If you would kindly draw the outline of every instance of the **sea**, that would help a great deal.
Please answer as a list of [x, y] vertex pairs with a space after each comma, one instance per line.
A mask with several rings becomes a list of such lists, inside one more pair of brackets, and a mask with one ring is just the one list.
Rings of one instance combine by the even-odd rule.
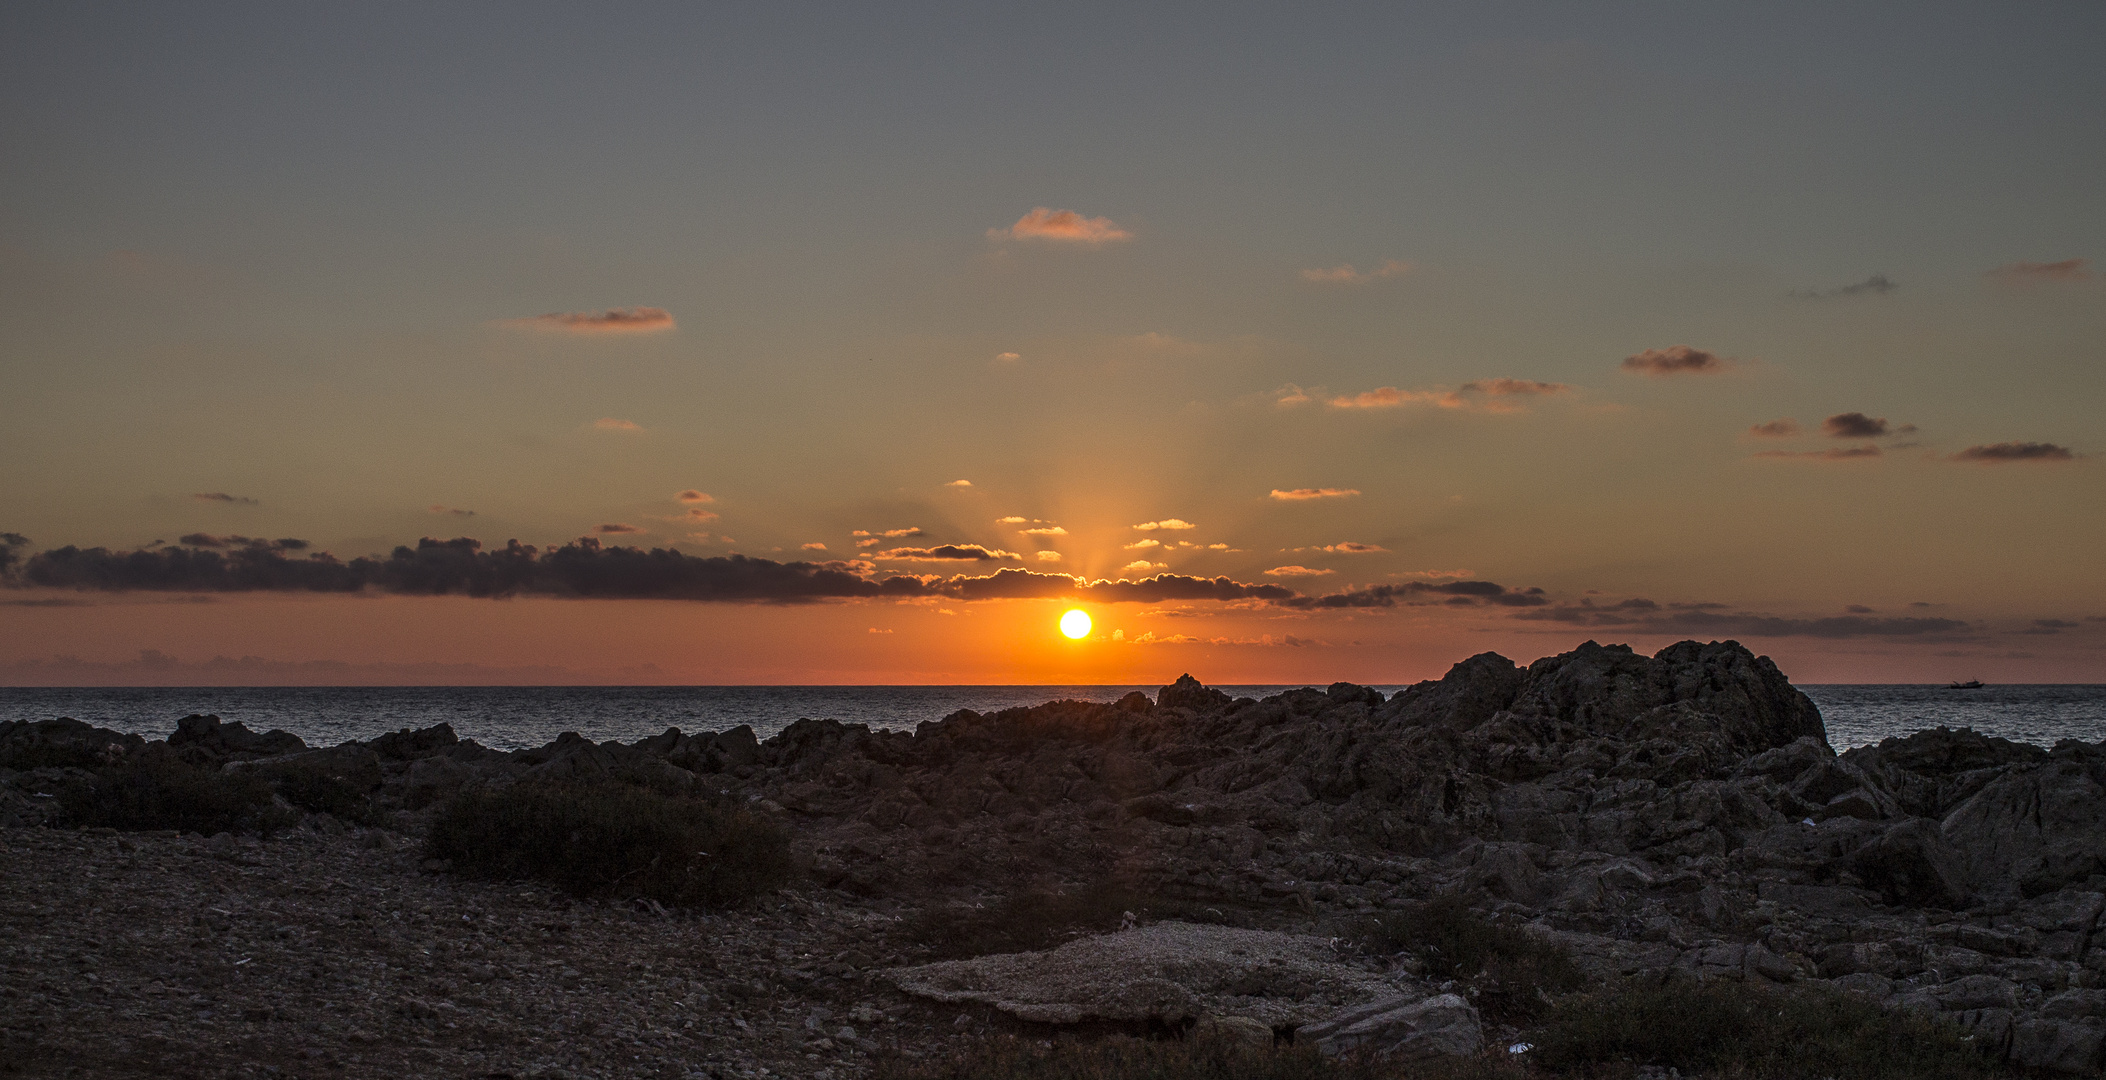
[[[764, 739], [802, 718], [831, 719], [878, 729], [908, 730], [965, 708], [985, 712], [1064, 699], [1111, 702], [1134, 690], [1154, 697], [1158, 686], [949, 685], [941, 686], [505, 687], [0, 687], [0, 720], [43, 720], [62, 716], [151, 738], [167, 736], [180, 716], [210, 713], [260, 732], [280, 728], [320, 747], [405, 729], [449, 723], [460, 736], [502, 751], [540, 746], [571, 730], [595, 741], [631, 741], [676, 727], [691, 733], [749, 725]], [[2106, 740], [2106, 686], [2017, 684], [1958, 691], [1941, 685], [1814, 685], [1799, 686], [1821, 708], [1831, 744], [1840, 750], [1945, 725], [2047, 747], [2067, 738], [2091, 743]], [[1296, 686], [1219, 686], [1233, 696], [1262, 698]], [[1387, 695], [1403, 687], [1375, 686]]]

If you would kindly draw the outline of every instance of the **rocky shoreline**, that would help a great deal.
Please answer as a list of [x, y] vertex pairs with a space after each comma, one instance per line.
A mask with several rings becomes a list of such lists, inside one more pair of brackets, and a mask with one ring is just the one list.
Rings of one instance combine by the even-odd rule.
[[[1594, 643], [1522, 668], [1489, 653], [1391, 697], [1350, 684], [1235, 701], [1190, 679], [1109, 705], [1062, 701], [986, 715], [963, 711], [905, 734], [805, 719], [763, 743], [748, 729], [597, 744], [569, 734], [540, 749], [498, 753], [434, 727], [323, 749], [204, 717], [186, 717], [163, 744], [66, 721], [0, 725], [1, 838], [4, 1059], [26, 1075], [856, 1076], [885, 1054], [930, 1055], [986, 1031], [1204, 1026], [1417, 1056], [1502, 1050], [1514, 1030], [1476, 1008], [1480, 982], [1433, 979], [1412, 956], [1378, 957], [1339, 944], [1339, 927], [1442, 895], [1566, 950], [1594, 983], [1691, 979], [1833, 990], [1952, 1023], [2018, 1069], [2096, 1076], [2106, 1038], [2106, 951], [2094, 943], [2106, 897], [2106, 743], [2037, 748], [1942, 728], [1835, 755], [1815, 706], [1770, 663], [1735, 644], [1683, 642], [1650, 657]], [[708, 914], [575, 900], [540, 885], [467, 880], [417, 850], [430, 818], [461, 790], [620, 773], [708, 793], [783, 824], [800, 879], [761, 902]], [[65, 829], [55, 789], [94, 781], [98, 765], [159, 753], [279, 784], [315, 778], [361, 794], [359, 815], [291, 811], [267, 838]], [[912, 930], [986, 911], [1023, 892], [1059, 895], [1096, 888], [1164, 905], [1040, 955], [954, 956]]]

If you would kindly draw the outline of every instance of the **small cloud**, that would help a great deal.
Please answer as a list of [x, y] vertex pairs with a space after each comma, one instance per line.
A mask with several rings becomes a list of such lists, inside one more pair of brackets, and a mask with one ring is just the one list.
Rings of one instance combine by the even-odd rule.
[[961, 489], [973, 487], [971, 480], [959, 479], [947, 483], [943, 486]]
[[870, 557], [881, 560], [938, 562], [951, 561], [1003, 561], [1020, 560], [1021, 556], [1015, 553], [974, 544], [958, 545], [947, 544], [929, 548], [911, 547], [894, 548], [875, 553]]
[[1872, 614], [1876, 610], [1867, 606], [1856, 604], [1846, 605], [1844, 610], [1848, 613], [1853, 614]]
[[1326, 545], [1318, 549], [1326, 553], [1341, 554], [1377, 553], [1388, 550], [1380, 546], [1355, 542], [1341, 542], [1336, 544]]
[[2022, 261], [2003, 265], [1988, 271], [1986, 276], [2017, 282], [2058, 281], [2076, 281], [2087, 280], [2093, 276], [2088, 267], [2088, 260], [2080, 257], [2056, 262], [2045, 263]]
[[1951, 456], [1949, 460], [1995, 464], [2000, 463], [2042, 461], [2068, 461], [2079, 457], [2072, 450], [2052, 443], [2032, 442], [2007, 442], [1992, 444], [1971, 446]]
[[1035, 556], [1039, 562], [1056, 563], [1062, 561], [1062, 556], [1060, 552], [1051, 550], [1037, 550]]
[[1457, 569], [1448, 571], [1432, 570], [1395, 572], [1389, 576], [1403, 578], [1414, 578], [1431, 580], [1450, 579], [1463, 579], [1472, 578], [1476, 576], [1474, 571], [1467, 569]]
[[1022, 358], [1019, 353], [1012, 351], [1006, 351], [996, 355], [994, 360], [999, 363], [1014, 363], [1019, 362]]
[[1223, 551], [1235, 550], [1230, 548], [1228, 544], [1224, 543], [1216, 543], [1207, 545], [1206, 550]]
[[1141, 550], [1163, 546], [1159, 541], [1149, 538], [1145, 538], [1123, 546], [1123, 550]]
[[1150, 571], [1163, 570], [1168, 568], [1166, 563], [1153, 563], [1145, 559], [1140, 559], [1125, 565], [1120, 570], [1124, 573], [1145, 573]]
[[1178, 531], [1196, 529], [1196, 524], [1177, 518], [1170, 518], [1157, 521], [1146, 522], [1134, 525], [1133, 529], [1141, 531], [1152, 531], [1161, 530]]
[[1311, 568], [1299, 565], [1286, 565], [1263, 571], [1267, 576], [1284, 577], [1307, 577], [1322, 576], [1332, 574], [1333, 570]]
[[870, 538], [899, 539], [920, 536], [925, 534], [923, 529], [919, 527], [906, 527], [874, 532], [863, 530], [854, 530], [850, 535], [859, 538]]
[[878, 545], [883, 542], [880, 539], [872, 537], [855, 540], [855, 546], [860, 549], [870, 548]]
[[1332, 498], [1354, 497], [1362, 494], [1359, 490], [1342, 488], [1299, 488], [1290, 490], [1272, 489], [1269, 494], [1270, 499], [1284, 501], [1303, 501]]
[[708, 504], [717, 501], [710, 495], [695, 489], [687, 489], [677, 493], [675, 499], [683, 503], [702, 504]]
[[1822, 424], [1824, 433], [1833, 438], [1877, 438], [1890, 434], [1890, 425], [1886, 419], [1869, 417], [1861, 412], [1852, 412], [1829, 416]]
[[643, 431], [642, 426], [629, 420], [607, 417], [603, 417], [593, 422], [592, 427], [597, 430], [633, 433]]
[[1850, 460], [1882, 457], [1882, 451], [1875, 445], [1866, 444], [1861, 446], [1844, 448], [1832, 448], [1814, 451], [1759, 451], [1752, 456], [1760, 458], [1832, 461]]
[[604, 523], [594, 527], [593, 533], [599, 535], [634, 534], [645, 532], [643, 528], [624, 523]]
[[1031, 522], [1034, 519], [1029, 519], [1021, 516], [1011, 515], [996, 519], [996, 524], [1023, 524]]
[[192, 497], [198, 501], [245, 505], [261, 505], [258, 499], [234, 495], [223, 492], [206, 492], [204, 493], [193, 493]]
[[1056, 525], [1036, 527], [1020, 530], [1022, 535], [1045, 536], [1065, 536], [1069, 533], [1062, 527]]
[[1747, 434], [1757, 438], [1784, 438], [1800, 434], [1802, 429], [1798, 422], [1791, 418], [1782, 418], [1754, 425], [1748, 429]]
[[828, 546], [822, 542], [808, 542], [800, 545], [800, 550], [825, 552]]
[[1862, 281], [1827, 290], [1809, 288], [1794, 290], [1787, 295], [1800, 299], [1822, 299], [1845, 298], [1863, 295], [1881, 295], [1898, 289], [1899, 285], [1882, 273], [1874, 273]]
[[460, 508], [453, 508], [438, 504], [434, 504], [427, 507], [428, 512], [435, 514], [462, 517], [470, 517], [475, 516], [476, 511]]
[[1663, 349], [1649, 349], [1628, 357], [1620, 365], [1623, 370], [1655, 377], [1688, 374], [1703, 374], [1720, 373], [1734, 366], [1734, 361], [1710, 352], [1685, 345], [1674, 345]]
[[684, 517], [693, 521], [704, 522], [717, 520], [720, 515], [712, 511], [698, 507], [694, 507], [684, 511]]
[[987, 234], [990, 239], [1040, 240], [1052, 242], [1093, 246], [1132, 239], [1132, 234], [1105, 217], [1087, 218], [1073, 210], [1055, 210], [1041, 206], [1031, 210], [1006, 229], [990, 229]]
[[1309, 403], [1313, 398], [1299, 386], [1294, 384], [1288, 384], [1275, 391], [1275, 405], [1282, 407], [1289, 407]]
[[1327, 404], [1335, 408], [1360, 409], [1383, 409], [1419, 404], [1429, 404], [1442, 408], [1494, 412], [1516, 412], [1521, 405], [1508, 399], [1553, 395], [1569, 392], [1573, 388], [1565, 384], [1502, 377], [1468, 382], [1453, 390], [1402, 390], [1391, 385], [1353, 395], [1343, 395], [1328, 399]]
[[868, 634], [883, 635], [889, 635], [895, 632], [891, 629], [883, 629], [872, 627], [867, 630]]
[[671, 315], [663, 309], [652, 307], [630, 307], [592, 312], [552, 313], [512, 320], [509, 324], [544, 331], [591, 334], [653, 332], [675, 329], [675, 323]]
[[1303, 269], [1300, 274], [1304, 280], [1324, 284], [1362, 284], [1370, 281], [1401, 276], [1411, 273], [1415, 268], [1412, 264], [1397, 260], [1386, 260], [1377, 268], [1363, 272], [1351, 264], [1342, 264], [1336, 267]]
[[2058, 619], [2035, 619], [2032, 626], [2019, 632], [2023, 634], [2034, 635], [2048, 635], [2059, 634], [2062, 630], [2078, 628], [2082, 625], [2076, 622]]

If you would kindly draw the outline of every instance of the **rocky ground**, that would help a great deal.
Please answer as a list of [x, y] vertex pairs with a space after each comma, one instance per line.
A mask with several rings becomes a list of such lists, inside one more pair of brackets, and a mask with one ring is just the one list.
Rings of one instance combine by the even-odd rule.
[[[2106, 892], [2106, 743], [2041, 750], [1963, 732], [1934, 731], [1834, 755], [1814, 707], [1772, 664], [1731, 643], [1681, 643], [1651, 658], [1595, 644], [1521, 668], [1488, 653], [1391, 698], [1350, 684], [1237, 701], [1190, 680], [1110, 705], [1065, 702], [983, 716], [966, 711], [903, 734], [808, 720], [761, 744], [747, 730], [596, 745], [571, 735], [539, 749], [499, 754], [432, 728], [319, 751], [202, 717], [184, 719], [168, 747], [232, 773], [324, 773], [378, 794], [382, 827], [354, 829], [319, 813], [267, 840], [52, 830], [49, 790], [86, 770], [58, 764], [0, 774], [6, 876], [0, 890], [8, 1061], [33, 1074], [131, 1075], [859, 1075], [877, 1052], [928, 1054], [989, 1027], [1214, 1023], [1341, 1031], [1340, 1015], [1398, 1017], [1383, 1038], [1447, 1049], [1509, 1035], [1469, 1010], [1470, 986], [1442, 985], [1330, 941], [1350, 920], [1444, 893], [1568, 948], [1595, 980], [1688, 977], [1830, 987], [1947, 1019], [2023, 1068], [2096, 1075], [2106, 1037], [2106, 949], [2093, 947]], [[418, 858], [413, 844], [434, 809], [463, 787], [642, 770], [739, 801], [787, 824], [803, 870], [795, 887], [741, 910], [698, 915], [575, 902], [535, 886], [470, 882]], [[991, 959], [950, 967], [910, 930], [1018, 893], [1109, 887], [1156, 899], [1217, 930], [1135, 927], [1039, 960]], [[147, 751], [137, 738], [51, 723], [0, 727], [0, 749], [88, 747], [112, 760]], [[1056, 972], [1086, 961], [1133, 977], [1091, 976], [1064, 992]]]

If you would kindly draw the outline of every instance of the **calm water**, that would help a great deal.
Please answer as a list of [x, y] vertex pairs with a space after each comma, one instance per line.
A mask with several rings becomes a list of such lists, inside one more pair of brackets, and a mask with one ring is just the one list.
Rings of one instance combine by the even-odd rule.
[[[499, 749], [539, 746], [570, 730], [595, 740], [632, 740], [677, 726], [692, 733], [749, 724], [765, 739], [801, 717], [825, 718], [903, 730], [963, 708], [987, 711], [1063, 698], [1110, 702], [1135, 689], [1154, 697], [1156, 686], [936, 686], [928, 687], [700, 687], [0, 688], [0, 720], [39, 720], [66, 715], [101, 726], [157, 737], [171, 732], [177, 717], [210, 712], [260, 731], [277, 727], [295, 733], [312, 745], [331, 745], [403, 728], [450, 723], [460, 735]], [[1823, 711], [1832, 744], [1841, 749], [1940, 725], [1963, 727], [2043, 746], [2071, 738], [2093, 743], [2106, 738], [2106, 686], [2011, 685], [1964, 692], [1920, 685], [1811, 685], [1802, 687]], [[1265, 697], [1291, 686], [1222, 686], [1231, 695]]]

